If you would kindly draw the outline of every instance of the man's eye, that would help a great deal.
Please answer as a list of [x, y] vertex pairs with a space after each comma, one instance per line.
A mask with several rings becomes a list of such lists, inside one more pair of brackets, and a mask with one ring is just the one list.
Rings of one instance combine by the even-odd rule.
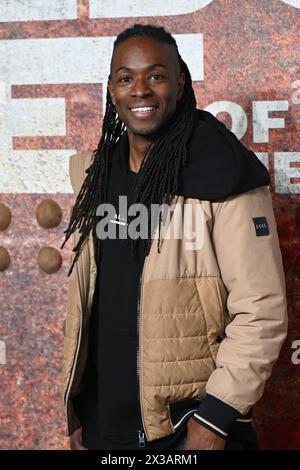
[[123, 76], [125, 77], [121, 77], [119, 81], [123, 83], [129, 82], [127, 81], [131, 78], [127, 76]]
[[160, 74], [156, 73], [150, 76], [152, 77], [149, 78], [153, 78], [158, 79], [163, 78]]

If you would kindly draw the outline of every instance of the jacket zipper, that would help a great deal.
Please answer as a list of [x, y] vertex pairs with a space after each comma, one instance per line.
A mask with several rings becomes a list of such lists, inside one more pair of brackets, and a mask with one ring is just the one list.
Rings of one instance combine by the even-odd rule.
[[142, 420], [142, 428], [138, 430], [138, 447], [145, 447], [145, 425], [143, 419], [142, 408], [142, 404], [140, 398], [140, 376], [139, 372], [140, 368], [140, 350], [139, 346], [140, 342], [140, 308], [141, 288], [142, 282], [147, 256], [146, 256], [143, 267], [142, 272], [139, 279], [139, 284], [137, 310], [137, 339], [138, 337], [137, 346], [137, 392], [138, 404]]
[[139, 372], [140, 368], [140, 347], [139, 349], [140, 341], [140, 313], [141, 287], [144, 275], [144, 273], [149, 254], [149, 252], [145, 259], [143, 265], [142, 273], [139, 279], [139, 284], [137, 310], [137, 339], [138, 337], [137, 346], [137, 392], [138, 404], [142, 421], [142, 428], [138, 430], [138, 447], [145, 447], [145, 435], [147, 439], [147, 435], [143, 418], [142, 406], [142, 402], [140, 398], [140, 376]]

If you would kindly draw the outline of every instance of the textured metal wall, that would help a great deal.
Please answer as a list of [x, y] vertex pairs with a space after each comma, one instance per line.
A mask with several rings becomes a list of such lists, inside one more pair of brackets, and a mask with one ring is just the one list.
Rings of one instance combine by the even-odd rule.
[[[0, 231], [0, 246], [5, 247], [10, 256], [10, 266], [0, 273], [0, 366], [1, 388], [0, 417], [1, 422], [0, 449], [61, 449], [67, 447], [59, 401], [59, 377], [62, 349], [61, 327], [66, 311], [67, 270], [70, 262], [70, 246], [61, 252], [62, 266], [56, 273], [47, 274], [36, 264], [40, 247], [49, 246], [59, 249], [74, 200], [68, 177], [68, 157], [75, 152], [95, 148], [100, 137], [107, 76], [113, 40], [118, 33], [135, 22], [150, 23], [166, 27], [176, 38], [181, 53], [191, 71], [199, 108], [209, 110], [225, 123], [252, 150], [271, 171], [271, 186], [286, 275], [290, 324], [288, 338], [261, 400], [255, 410], [255, 426], [258, 432], [261, 448], [300, 449], [300, 335], [299, 318], [300, 296], [300, 138], [299, 133], [300, 111], [299, 30], [300, 0], [176, 0], [129, 1], [97, 0], [1, 0], [0, 16], [0, 202], [9, 207], [12, 218], [7, 228]], [[48, 198], [55, 200], [64, 211], [58, 227], [44, 228], [36, 221], [36, 209], [39, 203]]]

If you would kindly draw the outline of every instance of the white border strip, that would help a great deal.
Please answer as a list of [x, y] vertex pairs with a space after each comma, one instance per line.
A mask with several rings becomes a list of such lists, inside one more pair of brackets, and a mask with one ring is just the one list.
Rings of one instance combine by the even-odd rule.
[[211, 427], [225, 436], [228, 436], [228, 434], [223, 431], [219, 428], [203, 418], [196, 413], [194, 413], [194, 416], [198, 418], [199, 420], [203, 421], [203, 422]]

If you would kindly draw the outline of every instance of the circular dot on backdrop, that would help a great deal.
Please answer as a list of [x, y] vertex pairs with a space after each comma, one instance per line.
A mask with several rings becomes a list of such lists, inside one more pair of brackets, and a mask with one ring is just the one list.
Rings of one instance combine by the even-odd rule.
[[0, 271], [5, 271], [8, 267], [10, 263], [10, 256], [6, 248], [2, 246], [0, 246]]
[[60, 252], [55, 248], [48, 246], [46, 247], [42, 247], [39, 251], [37, 258], [37, 260], [38, 264], [43, 271], [49, 274], [53, 274], [59, 270], [62, 263], [62, 258]]
[[5, 230], [9, 225], [11, 221], [11, 213], [10, 209], [5, 205], [6, 204], [0, 203], [0, 230]]
[[56, 227], [60, 224], [62, 217], [62, 210], [58, 203], [51, 199], [45, 199], [39, 203], [36, 210], [36, 218], [39, 224], [44, 228], [52, 228]]

